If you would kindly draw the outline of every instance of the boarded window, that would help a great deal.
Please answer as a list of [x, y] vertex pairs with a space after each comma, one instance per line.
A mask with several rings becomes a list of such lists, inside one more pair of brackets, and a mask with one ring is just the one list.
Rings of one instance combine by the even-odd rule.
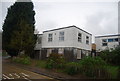
[[81, 50], [77, 50], [77, 59], [81, 59]]
[[58, 53], [59, 54], [64, 54], [64, 49], [63, 48], [59, 48]]
[[47, 57], [49, 57], [52, 52], [52, 49], [47, 49]]

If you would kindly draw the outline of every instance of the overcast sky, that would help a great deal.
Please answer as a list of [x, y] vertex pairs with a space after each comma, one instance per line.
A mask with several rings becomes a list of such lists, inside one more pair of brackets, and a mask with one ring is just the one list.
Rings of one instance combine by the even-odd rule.
[[[32, 0], [34, 4], [34, 9], [36, 13], [35, 18], [36, 22], [35, 25], [36, 29], [38, 29], [39, 33], [41, 33], [46, 30], [57, 28], [65, 27], [73, 25], [77, 25], [76, 26], [81, 28], [90, 33], [94, 36], [98, 35], [102, 35], [117, 34], [118, 32], [118, 1], [120, 0], [63, 0], [65, 1], [61, 0], [42, 0], [36, 1], [38, 0]], [[2, 13], [0, 12], [1, 17], [0, 22], [1, 20], [3, 24], [7, 13], [7, 8], [14, 3], [15, 0], [14, 0], [11, 2], [8, 0], [3, 0], [1, 4], [0, 2], [0, 6], [2, 4], [0, 11], [1, 9], [2, 11]], [[2, 23], [0, 26], [0, 29], [2, 29]], [[93, 40], [94, 42], [94, 39]]]

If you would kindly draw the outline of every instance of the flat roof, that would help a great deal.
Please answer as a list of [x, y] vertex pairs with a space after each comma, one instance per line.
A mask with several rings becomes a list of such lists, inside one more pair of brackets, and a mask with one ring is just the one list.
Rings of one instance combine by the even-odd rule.
[[95, 36], [95, 38], [107, 37], [119, 36], [120, 36], [120, 34], [115, 34], [113, 35], [107, 35], [99, 36]]
[[43, 30], [43, 34], [44, 32], [48, 32], [58, 30], [63, 29], [70, 28], [74, 27], [90, 35], [93, 35], [84, 30], [80, 28], [75, 26], [75, 25], [72, 26], [64, 27], [55, 29], [44, 31]]

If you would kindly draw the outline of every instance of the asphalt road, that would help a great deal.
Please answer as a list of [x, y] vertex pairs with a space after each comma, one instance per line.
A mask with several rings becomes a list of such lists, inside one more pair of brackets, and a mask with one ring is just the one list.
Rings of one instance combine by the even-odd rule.
[[30, 79], [48, 79], [56, 81], [57, 80], [55, 80], [52, 78], [42, 75], [36, 73], [23, 69], [22, 68], [11, 65], [11, 64], [4, 61], [3, 60], [2, 67], [3, 65], [2, 70], [2, 79], [25, 79], [29, 81], [33, 81]]

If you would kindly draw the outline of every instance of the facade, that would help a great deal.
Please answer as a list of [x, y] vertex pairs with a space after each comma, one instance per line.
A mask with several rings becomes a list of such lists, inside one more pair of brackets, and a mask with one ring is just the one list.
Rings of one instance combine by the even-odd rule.
[[45, 31], [44, 30], [43, 34], [38, 35], [38, 40], [36, 44], [35, 51], [39, 56], [38, 55], [39, 59], [45, 59], [47, 56], [48, 58], [51, 53], [63, 54], [67, 60], [72, 61], [79, 59], [80, 59], [85, 56], [88, 56], [89, 55], [91, 51], [92, 35], [89, 33], [75, 26], [68, 26], [70, 27], [65, 27], [51, 30]]
[[118, 35], [112, 35], [100, 36], [96, 36], [95, 39], [96, 47], [96, 51], [99, 52], [103, 50], [112, 50], [119, 45], [120, 40], [119, 35], [120, 37], [120, 34], [116, 34]]

